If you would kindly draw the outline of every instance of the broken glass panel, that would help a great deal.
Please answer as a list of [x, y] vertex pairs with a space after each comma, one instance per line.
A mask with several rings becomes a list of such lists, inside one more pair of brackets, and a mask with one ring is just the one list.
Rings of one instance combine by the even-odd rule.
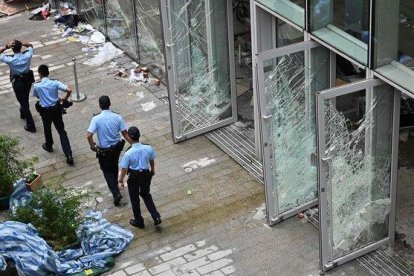
[[132, 0], [112, 0], [110, 1], [106, 1], [106, 12], [107, 30], [107, 34], [111, 41], [119, 47], [134, 58], [138, 58], [137, 49], [137, 40], [135, 32], [134, 9]]
[[80, 12], [85, 20], [97, 29], [103, 33], [105, 33], [104, 8], [103, 0], [85, 0], [83, 1], [78, 1], [79, 9], [80, 7]]
[[174, 51], [172, 58], [173, 63], [178, 115], [180, 124], [179, 130], [181, 135], [213, 125], [232, 116], [230, 73], [227, 12], [227, 1], [219, 0], [170, 0], [169, 4], [170, 22], [170, 33]]
[[315, 91], [327, 88], [328, 55], [325, 49], [316, 49], [300, 52], [268, 60], [264, 63], [266, 111], [271, 116], [267, 125], [271, 150], [271, 161], [270, 168], [272, 176], [273, 198], [277, 198], [275, 208], [280, 215], [317, 199], [317, 169], [312, 159], [316, 151], [315, 106]]
[[136, 7], [138, 40], [139, 54], [139, 60], [140, 64], [149, 68], [149, 69], [155, 76], [164, 80], [166, 79], [165, 64], [164, 60], [162, 32], [160, 12], [158, 1], [136, 0], [135, 3]]
[[330, 249], [330, 256], [332, 260], [336, 259], [388, 237], [389, 216], [391, 200], [390, 191], [392, 124], [393, 91], [384, 85], [375, 89], [371, 96], [365, 90], [327, 100], [325, 100], [325, 152], [327, 163], [327, 184], [328, 206], [328, 241]]

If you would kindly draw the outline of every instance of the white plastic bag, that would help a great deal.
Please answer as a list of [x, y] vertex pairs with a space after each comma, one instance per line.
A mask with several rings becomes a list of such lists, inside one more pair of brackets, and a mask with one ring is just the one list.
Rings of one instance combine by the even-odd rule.
[[103, 64], [108, 61], [112, 60], [114, 58], [123, 54], [123, 51], [115, 47], [111, 42], [106, 42], [103, 47], [99, 48], [99, 53], [93, 58], [83, 63], [86, 65], [95, 66], [99, 66]]

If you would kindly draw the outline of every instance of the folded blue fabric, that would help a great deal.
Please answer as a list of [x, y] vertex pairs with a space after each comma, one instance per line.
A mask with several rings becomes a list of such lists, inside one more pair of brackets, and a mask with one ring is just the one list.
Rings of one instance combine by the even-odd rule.
[[[88, 211], [85, 216], [86, 220], [77, 230], [77, 234], [78, 238], [81, 243], [81, 248], [77, 249], [68, 249], [60, 252], [56, 252], [40, 237], [38, 232], [31, 224], [27, 224], [11, 221], [0, 223], [0, 271], [6, 270], [6, 259], [13, 260], [20, 275], [45, 275], [49, 274], [62, 275], [66, 275], [76, 273], [92, 267], [102, 268], [105, 267], [105, 258], [116, 255], [124, 251], [135, 235], [131, 232], [118, 225], [109, 223], [102, 215], [102, 212]], [[30, 199], [30, 194], [23, 184], [19, 183], [11, 200], [12, 211], [17, 206], [21, 206]]]

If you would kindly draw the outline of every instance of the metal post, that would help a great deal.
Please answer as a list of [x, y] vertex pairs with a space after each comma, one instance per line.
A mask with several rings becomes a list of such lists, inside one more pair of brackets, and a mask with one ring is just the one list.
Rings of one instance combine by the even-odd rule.
[[75, 87], [76, 92], [76, 96], [74, 97], [73, 93], [71, 96], [71, 101], [76, 102], [80, 102], [84, 101], [87, 97], [86, 98], [86, 94], [82, 93], [79, 92], [79, 88], [78, 81], [77, 73], [76, 62], [76, 57], [72, 58], [74, 71]]

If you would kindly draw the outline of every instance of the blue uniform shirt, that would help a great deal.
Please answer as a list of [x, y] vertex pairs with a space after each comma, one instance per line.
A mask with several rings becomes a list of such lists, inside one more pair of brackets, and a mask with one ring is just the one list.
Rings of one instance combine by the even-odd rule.
[[13, 55], [15, 56], [9, 56], [4, 54], [0, 54], [0, 60], [8, 65], [9, 65], [11, 74], [14, 75], [19, 75], [25, 73], [27, 73], [30, 69], [31, 60], [33, 53], [33, 48], [29, 47], [27, 50], [22, 53], [17, 53]]
[[68, 87], [62, 83], [56, 80], [51, 80], [48, 78], [42, 78], [42, 79], [39, 83], [35, 83], [34, 86], [33, 92], [33, 96], [39, 98], [41, 106], [47, 108], [45, 107], [50, 107], [56, 105], [56, 104], [59, 100], [59, 95], [58, 91], [60, 90], [62, 91], [66, 91]]
[[127, 169], [129, 168], [133, 170], [142, 170], [149, 169], [149, 160], [155, 160], [156, 154], [152, 147], [149, 145], [144, 145], [140, 143], [134, 143], [130, 149], [126, 151], [121, 160], [120, 165], [121, 168]]
[[110, 110], [103, 110], [101, 113], [93, 117], [87, 132], [93, 133], [97, 133], [99, 142], [99, 146], [102, 148], [107, 148], [115, 144], [120, 141], [120, 132], [127, 130], [127, 127], [123, 119], [119, 114], [115, 113]]

